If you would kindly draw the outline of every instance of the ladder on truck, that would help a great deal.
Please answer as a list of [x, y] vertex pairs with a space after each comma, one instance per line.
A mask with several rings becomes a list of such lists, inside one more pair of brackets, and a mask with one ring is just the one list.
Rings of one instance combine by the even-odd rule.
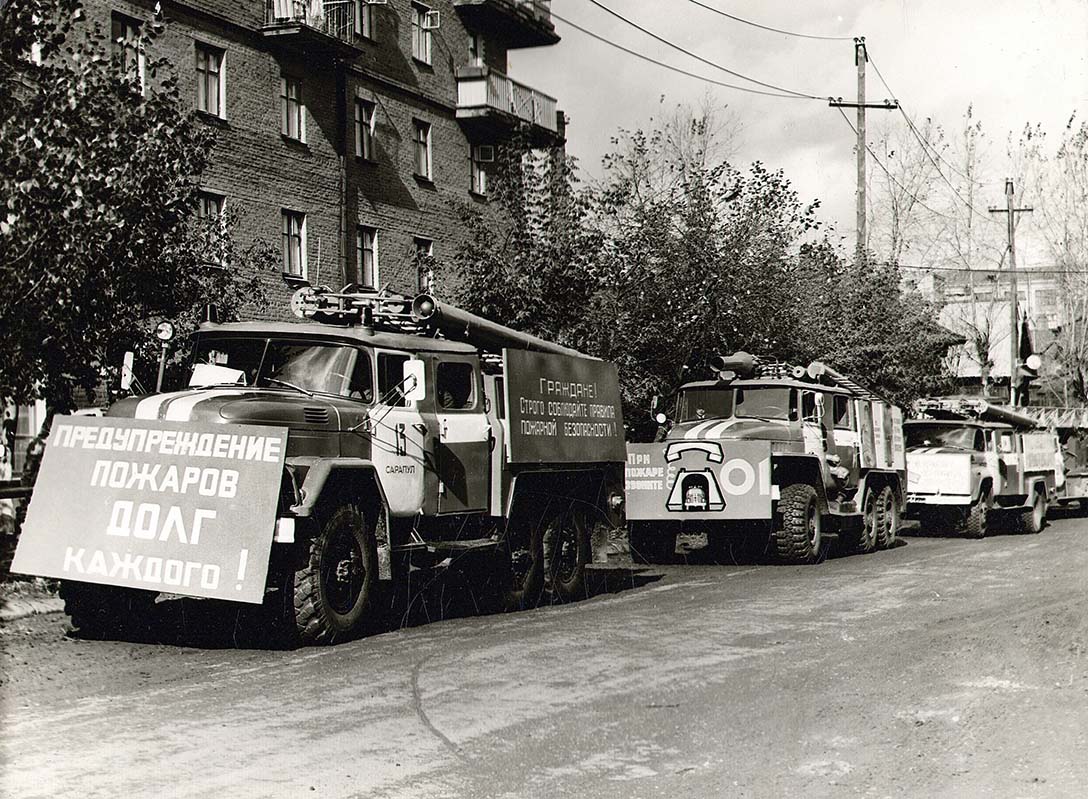
[[1024, 412], [976, 398], [954, 397], [956, 398], [926, 398], [915, 401], [914, 410], [918, 416], [940, 420], [967, 421], [981, 421], [1007, 424], [1020, 429], [1034, 429], [1041, 426], [1036, 419]]

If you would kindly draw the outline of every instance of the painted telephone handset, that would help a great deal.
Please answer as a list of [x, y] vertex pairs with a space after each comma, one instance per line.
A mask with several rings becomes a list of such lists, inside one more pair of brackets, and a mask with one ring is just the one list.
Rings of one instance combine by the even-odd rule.
[[723, 463], [724, 457], [721, 446], [714, 442], [685, 441], [672, 444], [667, 448], [665, 456], [668, 462], [673, 462], [680, 459], [683, 453], [695, 450], [704, 452], [709, 461], [715, 463]]

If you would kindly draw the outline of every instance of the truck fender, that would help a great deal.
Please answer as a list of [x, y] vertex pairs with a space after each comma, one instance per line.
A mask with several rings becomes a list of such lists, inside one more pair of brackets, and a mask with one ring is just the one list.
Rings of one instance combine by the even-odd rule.
[[813, 486], [816, 490], [820, 506], [820, 511], [826, 513], [828, 508], [828, 499], [819, 462], [815, 456], [801, 455], [791, 456], [772, 456], [772, 483], [780, 488], [792, 483], [802, 482]]
[[973, 493], [972, 502], [976, 502], [980, 501], [984, 493], [988, 492], [991, 497], [995, 497], [994, 480], [989, 474], [983, 473], [982, 477], [978, 482], [977, 488]]
[[[333, 503], [338, 499], [362, 500], [358, 506], [376, 540], [379, 570], [378, 580], [388, 580], [393, 576], [390, 522], [385, 494], [372, 461], [354, 458], [317, 458], [312, 461], [304, 473], [299, 491], [301, 501], [289, 509], [297, 516], [305, 519], [312, 518], [324, 500], [333, 496]], [[302, 464], [295, 464], [296, 471], [301, 471]]]

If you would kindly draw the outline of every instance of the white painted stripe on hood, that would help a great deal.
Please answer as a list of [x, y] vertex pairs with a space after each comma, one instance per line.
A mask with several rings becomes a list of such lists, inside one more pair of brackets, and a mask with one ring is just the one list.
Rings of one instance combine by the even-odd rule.
[[710, 429], [706, 431], [705, 437], [710, 439], [719, 438], [725, 431], [738, 423], [739, 419], [732, 419], [720, 422]]
[[133, 418], [139, 419], [156, 420], [163, 405], [169, 401], [189, 393], [188, 391], [181, 391], [154, 395], [141, 400], [138, 404]]
[[704, 430], [715, 424], [717, 424], [719, 420], [709, 420], [700, 423], [688, 430], [684, 437], [686, 439], [694, 439], [699, 438]]
[[238, 390], [213, 390], [211, 391], [199, 391], [189, 396], [176, 399], [168, 405], [164, 419], [175, 421], [189, 421], [193, 410], [197, 404], [223, 396], [238, 395]]

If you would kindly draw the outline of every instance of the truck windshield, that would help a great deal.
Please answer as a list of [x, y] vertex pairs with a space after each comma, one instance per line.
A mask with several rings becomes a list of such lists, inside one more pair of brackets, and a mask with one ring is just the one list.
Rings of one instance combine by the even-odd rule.
[[[296, 388], [306, 392], [352, 396], [369, 400], [371, 394], [369, 361], [364, 354], [357, 368], [356, 361], [360, 351], [346, 344], [238, 337], [212, 338], [201, 336], [196, 343], [193, 361], [194, 377], [189, 386], [197, 387], [209, 384], [200, 378], [202, 374], [212, 375], [215, 382], [241, 383], [245, 385]], [[198, 372], [197, 367], [203, 364], [221, 367], [214, 371], [205, 370]]]
[[970, 450], [975, 449], [980, 451], [985, 449], [984, 435], [980, 429], [969, 427], [960, 427], [940, 425], [912, 425], [906, 425], [905, 433], [906, 437], [906, 444], [907, 448], [924, 447], [951, 447]]
[[795, 416], [792, 412], [795, 402], [792, 390], [788, 388], [722, 388], [713, 387], [686, 389], [680, 396], [678, 421], [682, 422], [709, 419], [740, 418], [775, 419], [787, 420]]

